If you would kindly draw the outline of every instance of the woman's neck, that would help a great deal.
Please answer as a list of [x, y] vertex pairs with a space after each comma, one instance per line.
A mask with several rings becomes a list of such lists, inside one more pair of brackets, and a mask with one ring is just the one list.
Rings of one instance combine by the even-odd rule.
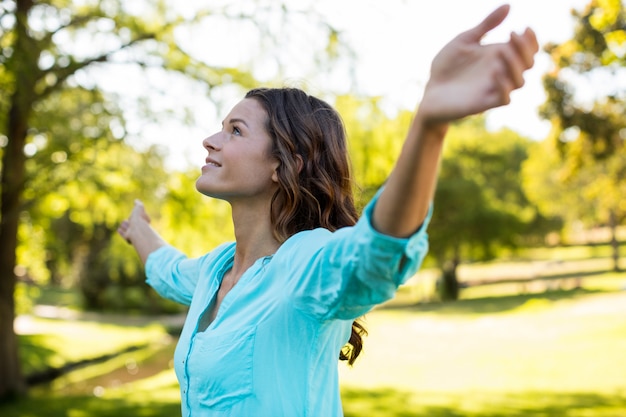
[[241, 208], [233, 205], [232, 212], [236, 244], [236, 249], [234, 262], [232, 272], [237, 275], [241, 274], [246, 270], [258, 259], [272, 255], [278, 250], [280, 244], [273, 235], [270, 215], [269, 206], [265, 209], [252, 210], [248, 206]]

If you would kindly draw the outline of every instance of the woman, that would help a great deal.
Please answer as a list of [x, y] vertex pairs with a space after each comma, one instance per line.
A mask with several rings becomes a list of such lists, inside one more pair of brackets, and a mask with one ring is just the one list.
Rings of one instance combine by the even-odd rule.
[[352, 198], [344, 129], [338, 114], [327, 104], [296, 89], [258, 89], [250, 91], [224, 119], [222, 130], [202, 141], [208, 157], [195, 186], [201, 193], [231, 203], [236, 241], [219, 246], [201, 258], [190, 259], [164, 242], [151, 227], [143, 206], [138, 202], [118, 232], [134, 246], [146, 267], [147, 280], [161, 295], [190, 306], [175, 354], [175, 368], [181, 387], [183, 415], [224, 416], [342, 416], [336, 362], [338, 354], [352, 362], [359, 352], [361, 328], [353, 321], [376, 305], [393, 297], [397, 287], [417, 271], [427, 251], [426, 231], [444, 136], [449, 122], [508, 103], [511, 91], [523, 85], [523, 72], [532, 66], [538, 47], [534, 33], [512, 34], [508, 42], [483, 46], [479, 42], [486, 33], [501, 23], [508, 13], [508, 6], [501, 6], [476, 27], [456, 37], [433, 60], [431, 76], [393, 172], [358, 220]]

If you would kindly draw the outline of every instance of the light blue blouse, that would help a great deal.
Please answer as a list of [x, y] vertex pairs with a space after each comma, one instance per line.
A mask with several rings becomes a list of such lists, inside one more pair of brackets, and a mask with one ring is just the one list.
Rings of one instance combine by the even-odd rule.
[[374, 306], [392, 298], [398, 287], [417, 272], [428, 249], [426, 228], [431, 216], [432, 208], [423, 226], [409, 239], [399, 239], [381, 234], [372, 228], [370, 219], [376, 197], [366, 208], [362, 217], [355, 226], [343, 228], [333, 233], [322, 228], [298, 233], [287, 240], [273, 256], [260, 259], [242, 275], [239, 281], [224, 298], [214, 320], [204, 331], [198, 328], [199, 320], [216, 295], [223, 275], [232, 266], [236, 243], [228, 243], [197, 259], [190, 259], [170, 246], [162, 247], [149, 256], [146, 265], [147, 282], [163, 296], [190, 307], [174, 356], [176, 374], [180, 384], [182, 416], [293, 417], [342, 416], [337, 364], [339, 352], [349, 339], [352, 321], [371, 310]]

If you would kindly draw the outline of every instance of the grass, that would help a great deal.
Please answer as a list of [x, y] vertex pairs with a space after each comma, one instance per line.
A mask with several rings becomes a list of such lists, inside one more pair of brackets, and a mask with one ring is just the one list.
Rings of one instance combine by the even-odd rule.
[[45, 369], [47, 366], [59, 367], [68, 363], [88, 358], [92, 358], [123, 350], [132, 346], [143, 346], [152, 344], [166, 337], [164, 329], [160, 326], [155, 324], [143, 327], [129, 327], [103, 323], [59, 320], [35, 318], [29, 318], [26, 327], [32, 329], [37, 329], [35, 334], [25, 334], [19, 338], [22, 357], [23, 369], [26, 374]]
[[[414, 288], [403, 288], [396, 300], [367, 315], [366, 324], [370, 334], [365, 341], [365, 350], [353, 368], [339, 365], [343, 400], [346, 417], [413, 417], [626, 417], [626, 291], [626, 274], [600, 273], [581, 280], [582, 288], [565, 288], [519, 294], [493, 286], [463, 290], [463, 299], [453, 303], [415, 303]], [[14, 404], [0, 405], [0, 415], [8, 417], [81, 416], [180, 416], [178, 387], [170, 364], [174, 344], [163, 344], [167, 331], [160, 325], [145, 326], [118, 319], [107, 322], [33, 319], [36, 331], [20, 337], [25, 364], [33, 370], [49, 364], [87, 357], [135, 344], [149, 343], [151, 348], [125, 354], [103, 364], [74, 372], [47, 389], [35, 389], [29, 399]]]
[[[178, 396], [178, 389], [173, 386], [164, 390], [172, 393], [168, 398], [158, 394], [150, 395], [146, 392], [129, 393], [123, 396], [107, 396], [101, 397], [90, 395], [57, 396], [51, 397], [39, 396], [16, 404], [0, 407], [0, 411], [4, 417], [39, 417], [43, 416], [58, 417], [118, 417], [122, 416], [145, 417], [170, 417], [180, 415], [180, 404], [178, 398], [172, 400], [172, 395]], [[157, 393], [163, 393], [164, 389], [158, 389]]]
[[461, 394], [445, 394], [425, 391], [417, 394], [411, 391], [387, 388], [383, 389], [344, 389], [345, 417], [370, 416], [401, 417], [525, 417], [533, 416], [542, 417], [626, 417], [626, 400], [623, 396], [592, 393], [567, 393], [523, 392], [512, 394], [477, 392], [465, 395]]
[[352, 369], [340, 367], [346, 416], [450, 416], [487, 417], [505, 416], [580, 417], [591, 416], [614, 417], [626, 416], [626, 293], [574, 290], [531, 295], [467, 300], [455, 303], [382, 310], [367, 316], [366, 325], [370, 331], [363, 356]]

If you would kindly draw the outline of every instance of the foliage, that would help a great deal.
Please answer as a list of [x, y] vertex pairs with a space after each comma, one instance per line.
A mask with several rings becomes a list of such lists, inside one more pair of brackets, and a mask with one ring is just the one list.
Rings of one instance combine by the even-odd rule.
[[[71, 266], [66, 263], [73, 235], [84, 235], [87, 242], [97, 233], [109, 234], [128, 211], [134, 196], [146, 200], [147, 204], [158, 201], [169, 218], [162, 218], [166, 234], [175, 237], [181, 235], [176, 219], [188, 221], [188, 230], [198, 230], [196, 211], [189, 206], [201, 202], [193, 189], [194, 173], [165, 175], [161, 153], [153, 147], [141, 154], [121, 142], [129, 133], [121, 104], [125, 98], [101, 91], [95, 77], [106, 62], [113, 71], [130, 64], [137, 64], [145, 69], [150, 79], [159, 68], [200, 81], [196, 87], [212, 90], [232, 85], [246, 88], [257, 84], [247, 69], [209, 65], [188, 53], [179, 43], [189, 46], [182, 34], [199, 27], [200, 23], [213, 20], [226, 20], [254, 26], [259, 34], [268, 34], [273, 30], [253, 18], [256, 12], [280, 17], [285, 23], [293, 24], [290, 19], [307, 14], [305, 9], [290, 10], [283, 5], [250, 2], [245, 5], [216, 4], [213, 9], [189, 11], [174, 9], [164, 1], [131, 5], [113, 0], [105, 2], [40, 2], [29, 6], [27, 20], [22, 22], [27, 32], [26, 41], [37, 47], [30, 50], [32, 67], [27, 70], [37, 79], [32, 91], [24, 93], [32, 104], [25, 147], [27, 170], [21, 204], [22, 224], [18, 266], [29, 261], [28, 270], [40, 282], [47, 280], [48, 268], [62, 276], [70, 275]], [[2, 6], [3, 24], [0, 82], [4, 85], [1, 96], [0, 151], [11, 138], [6, 136], [12, 92], [16, 91], [14, 65], [26, 65], [12, 59], [19, 53], [27, 54], [16, 45], [18, 5], [5, 1]], [[321, 64], [326, 55], [334, 56], [345, 49], [333, 27], [311, 20], [311, 25], [329, 32], [328, 44], [315, 54]], [[218, 238], [230, 232], [222, 226], [225, 213], [224, 205], [203, 212], [219, 214], [212, 235]], [[161, 114], [157, 106], [147, 106], [144, 114], [152, 117]], [[183, 232], [178, 240], [185, 250], [191, 248]], [[96, 224], [105, 224], [105, 232], [96, 232]], [[37, 243], [48, 240], [53, 243], [45, 247]], [[204, 247], [216, 244], [215, 238], [205, 243]], [[54, 232], [62, 233], [55, 242]], [[53, 274], [50, 278], [54, 281], [61, 278]], [[34, 259], [39, 259], [39, 265], [32, 264]]]
[[[548, 97], [541, 109], [541, 115], [552, 123], [552, 130], [544, 148], [544, 156], [554, 161], [554, 165], [544, 164], [552, 169], [544, 176], [552, 184], [558, 184], [565, 189], [563, 197], [553, 196], [556, 200], [555, 206], [561, 207], [570, 219], [576, 218], [597, 224], [608, 223], [618, 224], [626, 215], [626, 209], [621, 198], [625, 189], [626, 159], [624, 155], [624, 142], [626, 138], [626, 86], [623, 82], [626, 72], [626, 8], [621, 0], [592, 0], [583, 10], [572, 12], [576, 22], [575, 32], [572, 38], [560, 44], [550, 44], [545, 47], [551, 58], [554, 66], [553, 70], [544, 76], [544, 87]], [[532, 165], [536, 168], [541, 164], [538, 153]], [[577, 192], [579, 204], [568, 204], [576, 199]], [[546, 194], [548, 190], [538, 190], [537, 194]], [[551, 152], [550, 147], [557, 149], [557, 153]], [[541, 188], [536, 182], [533, 188]], [[551, 210], [544, 204], [544, 209]]]
[[[500, 247], [540, 241], [545, 233], [557, 225], [539, 214], [536, 208], [530, 204], [520, 183], [520, 172], [522, 163], [526, 158], [533, 143], [509, 130], [494, 132], [487, 131], [483, 117], [474, 117], [452, 126], [447, 136], [434, 205], [435, 209], [430, 229], [430, 252], [440, 267], [446, 270], [444, 274], [449, 284], [441, 288], [452, 292], [444, 297], [454, 299], [458, 293], [456, 281], [456, 268], [462, 259], [483, 260], [493, 258]], [[383, 112], [378, 98], [359, 98], [346, 96], [337, 98], [336, 106], [343, 118], [349, 138], [349, 148], [360, 198], [360, 205], [367, 203], [387, 178], [400, 152], [412, 115], [408, 110], [391, 117]]]
[[[515, 244], [515, 238], [524, 231], [523, 226], [531, 222], [537, 214], [529, 204], [519, 183], [521, 165], [533, 143], [509, 130], [490, 132], [486, 130], [483, 118], [473, 118], [454, 126], [450, 129], [444, 151], [437, 194], [435, 198], [436, 209], [433, 221], [437, 226], [439, 240], [434, 239], [432, 247], [435, 253], [444, 255], [445, 251], [442, 247], [449, 241], [461, 240], [467, 242], [471, 248], [467, 248], [465, 254], [474, 259], [488, 259], [494, 256], [494, 249], [489, 243]], [[458, 230], [466, 230], [460, 240], [458, 236]]]
[[335, 107], [342, 116], [348, 136], [349, 151], [352, 163], [353, 173], [357, 187], [356, 193], [359, 206], [364, 206], [374, 195], [388, 177], [400, 153], [413, 112], [407, 111], [402, 111], [391, 117], [382, 110], [380, 104], [380, 98], [368, 98], [348, 96], [341, 96], [336, 99]]
[[[626, 8], [621, 0], [592, 0], [582, 11], [572, 11], [576, 24], [574, 37], [560, 44], [550, 44], [545, 46], [555, 68], [543, 77], [547, 98], [540, 110], [541, 115], [552, 123], [552, 131], [541, 149], [533, 154], [527, 165], [525, 187], [533, 200], [546, 214], [558, 212], [572, 226], [582, 222], [588, 226], [608, 225], [612, 231], [614, 269], [619, 270], [619, 245], [616, 235], [617, 226], [626, 218], [626, 208], [622, 196], [626, 188], [626, 158], [624, 154], [624, 143], [626, 139], [626, 86], [623, 82], [626, 74]], [[546, 165], [546, 158], [553, 162]], [[551, 194], [549, 201], [544, 198]]]
[[523, 187], [529, 198], [540, 209], [541, 213], [547, 216], [561, 217], [570, 228], [575, 227], [581, 224], [587, 227], [593, 227], [603, 223], [609, 219], [611, 211], [617, 208], [621, 211], [626, 209], [622, 204], [621, 196], [626, 192], [626, 182], [621, 180], [623, 174], [608, 174], [617, 173], [626, 168], [626, 156], [621, 152], [610, 156], [603, 160], [596, 163], [579, 167], [575, 175], [569, 175], [567, 164], [563, 162], [559, 152], [548, 139], [531, 150], [528, 159], [524, 162], [522, 171]]
[[[25, 278], [43, 281], [80, 283], [88, 305], [100, 308], [121, 300], [135, 306], [142, 306], [149, 295], [135, 291], [121, 291], [128, 299], [121, 298], [119, 289], [134, 285], [140, 277], [137, 260], [124, 253], [123, 242], [113, 238], [117, 224], [130, 209], [134, 197], [140, 197], [160, 208], [168, 192], [161, 155], [154, 148], [138, 153], [122, 141], [131, 133], [140, 136], [141, 122], [128, 123], [125, 112], [155, 120], [164, 115], [191, 122], [192, 103], [181, 99], [163, 106], [147, 99], [148, 94], [133, 96], [130, 82], [120, 96], [103, 87], [106, 79], [119, 82], [138, 72], [134, 80], [147, 83], [154, 98], [184, 80], [197, 82], [190, 88], [206, 93], [215, 105], [229, 91], [256, 86], [256, 77], [245, 61], [230, 66], [189, 52], [200, 49], [183, 40], [203, 24], [226, 20], [239, 25], [250, 24], [258, 35], [270, 35], [258, 44], [277, 46], [287, 36], [279, 36], [275, 28], [293, 28], [290, 8], [281, 2], [213, 2], [210, 7], [196, 5], [193, 10], [166, 0], [126, 2], [119, 0], [95, 1], [49, 0], [7, 0], [0, 3], [0, 215], [0, 341], [0, 398], [24, 391], [23, 379], [17, 366], [14, 330], [16, 273]], [[342, 48], [338, 32], [315, 15], [311, 21], [303, 7], [293, 13], [298, 23], [309, 22], [321, 44], [306, 51], [321, 63], [332, 61]], [[257, 12], [281, 18], [284, 25], [275, 26], [268, 19], [257, 19]], [[111, 282], [119, 287], [107, 292]], [[201, 47], [218, 42], [211, 39]]]
[[[86, 307], [99, 309], [148, 308], [154, 310], [159, 303], [171, 310], [169, 303], [159, 301], [143, 284], [143, 272], [136, 255], [115, 233], [119, 224], [130, 212], [134, 199], [140, 199], [155, 212], [154, 224], [170, 242], [190, 254], [198, 256], [229, 236], [229, 213], [226, 206], [214, 201], [204, 201], [193, 185], [198, 173], [166, 173], [160, 149], [153, 147], [140, 153], [112, 135], [111, 125], [122, 126], [120, 110], [105, 102], [98, 92], [75, 88], [53, 95], [39, 106], [37, 123], [32, 129], [34, 138], [26, 168], [29, 186], [24, 193], [24, 204], [27, 209], [22, 216], [18, 262], [21, 273], [41, 284], [78, 285], [83, 291]], [[76, 132], [71, 126], [82, 126], [82, 132]], [[203, 229], [212, 231], [203, 234]]]
[[198, 192], [195, 187], [195, 182], [200, 174], [200, 169], [182, 173], [171, 173], [165, 183], [165, 194], [162, 199], [159, 206], [147, 209], [150, 213], [155, 212], [155, 227], [163, 231], [162, 236], [170, 243], [191, 257], [201, 256], [226, 240], [234, 240], [234, 234], [231, 217], [230, 206], [223, 201], [205, 197]]
[[435, 208], [430, 228], [430, 251], [444, 271], [441, 289], [443, 299], [455, 299], [458, 293], [456, 286], [456, 268], [462, 260], [484, 260], [493, 258], [501, 247], [514, 247], [525, 240], [529, 242], [544, 234], [552, 225], [538, 213], [537, 209], [529, 202], [520, 184], [520, 173], [522, 164], [533, 144], [510, 130], [491, 132], [486, 130], [484, 118], [478, 117], [466, 120], [451, 127], [446, 140], [434, 204]]
[[87, 307], [104, 307], [105, 290], [111, 282], [127, 285], [140, 280], [141, 269], [134, 255], [121, 249], [122, 243], [112, 239], [119, 224], [129, 211], [134, 198], [156, 199], [146, 191], [158, 189], [166, 178], [161, 155], [154, 148], [140, 153], [114, 136], [111, 126], [122, 124], [120, 110], [105, 102], [101, 93], [80, 88], [68, 89], [52, 94], [37, 105], [38, 118], [31, 128], [33, 140], [27, 150], [30, 156], [26, 163], [26, 176], [28, 185], [23, 194], [24, 210], [20, 227], [20, 242], [17, 261], [21, 271], [40, 284], [77, 285], [82, 288]]

